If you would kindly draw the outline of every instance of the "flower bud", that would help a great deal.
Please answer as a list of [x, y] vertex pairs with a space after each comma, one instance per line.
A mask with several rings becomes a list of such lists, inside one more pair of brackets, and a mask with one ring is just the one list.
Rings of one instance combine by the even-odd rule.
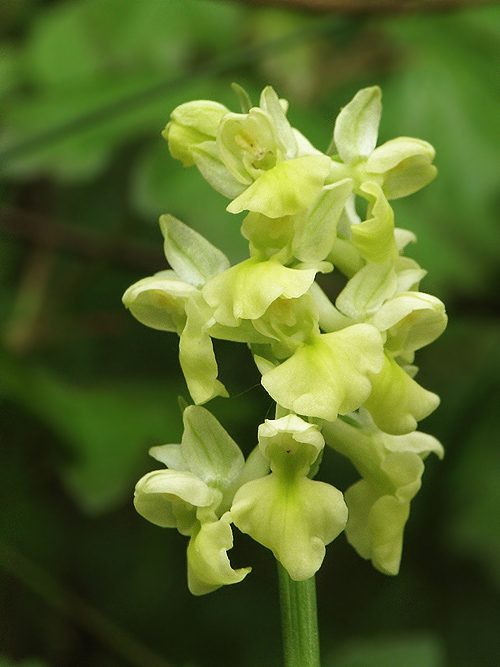
[[192, 154], [191, 148], [206, 141], [214, 139], [221, 119], [229, 111], [225, 106], [216, 102], [205, 100], [198, 100], [179, 105], [171, 114], [171, 120], [162, 132], [162, 136], [168, 141], [169, 149], [173, 157], [180, 160], [186, 168], [195, 164]]

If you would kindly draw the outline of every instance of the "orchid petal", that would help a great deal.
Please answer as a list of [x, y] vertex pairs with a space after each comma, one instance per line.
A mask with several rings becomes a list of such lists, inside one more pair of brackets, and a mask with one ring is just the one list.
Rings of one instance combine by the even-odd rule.
[[334, 136], [335, 144], [340, 157], [345, 163], [349, 164], [360, 158], [370, 156], [376, 145], [382, 109], [381, 98], [381, 91], [379, 87], [375, 86], [360, 90], [355, 96], [340, 112], [335, 123]]
[[214, 316], [217, 322], [224, 325], [237, 326], [242, 319], [254, 320], [262, 316], [272, 303], [280, 297], [287, 298], [297, 298], [305, 294], [314, 280], [316, 271], [312, 269], [297, 270], [285, 267], [280, 263], [274, 260], [260, 261], [256, 258], [250, 258], [212, 279], [203, 289], [204, 298], [215, 309]]
[[261, 213], [270, 218], [278, 218], [288, 215], [293, 215], [308, 208], [319, 193], [329, 172], [331, 159], [324, 155], [311, 155], [281, 162], [271, 169], [262, 173], [248, 188], [228, 205], [227, 210], [232, 213], [238, 213], [246, 210]]
[[188, 471], [164, 470], [149, 472], [137, 483], [135, 491], [134, 504], [138, 513], [151, 522], [162, 527], [176, 527], [182, 534], [189, 534], [196, 523], [195, 507], [209, 507], [214, 502], [216, 491], [210, 488], [194, 474]]
[[181, 278], [192, 285], [201, 286], [214, 276], [229, 268], [230, 262], [224, 254], [200, 234], [171, 215], [162, 215], [160, 219], [160, 225], [164, 238], [164, 249], [166, 257], [170, 265]]
[[180, 279], [174, 271], [168, 270], [159, 272], [153, 276], [140, 280], [127, 289], [123, 296], [123, 303], [137, 320], [147, 326], [158, 330], [178, 332], [185, 324], [185, 305], [188, 299], [197, 291], [195, 287]]
[[310, 578], [320, 567], [324, 558], [326, 545], [335, 539], [344, 528], [347, 517], [347, 510], [341, 492], [329, 484], [301, 477], [288, 480], [274, 472], [266, 477], [249, 482], [240, 488], [235, 497], [231, 511], [233, 521], [240, 530], [271, 550], [275, 556], [287, 570], [293, 580], [304, 580]]
[[233, 570], [226, 552], [233, 547], [233, 539], [228, 514], [224, 514], [218, 521], [202, 524], [199, 531], [192, 537], [189, 543], [187, 552], [188, 566], [188, 586], [191, 593], [195, 595], [202, 595], [213, 591], [225, 585], [241, 582], [252, 569], [248, 567]]
[[299, 414], [335, 421], [338, 414], [346, 414], [360, 407], [369, 396], [371, 388], [368, 376], [382, 367], [383, 356], [382, 349], [382, 340], [378, 331], [374, 327], [364, 324], [356, 324], [339, 331], [319, 335], [312, 343], [301, 346], [289, 359], [262, 375], [262, 384], [266, 390], [277, 403]]
[[377, 375], [371, 375], [372, 391], [365, 404], [375, 423], [382, 431], [394, 435], [401, 435], [416, 430], [417, 422], [426, 417], [439, 406], [439, 397], [435, 394], [424, 389], [414, 380], [390, 357], [384, 354], [385, 358], [383, 368]]
[[398, 256], [398, 251], [395, 240], [394, 231], [394, 214], [380, 186], [371, 180], [360, 185], [360, 189], [370, 202], [367, 219], [359, 224], [351, 226], [352, 240], [355, 247], [366, 260], [377, 263], [384, 263]]
[[223, 492], [239, 478], [244, 465], [244, 457], [239, 447], [213, 415], [202, 406], [187, 406], [183, 413], [184, 431], [181, 444], [182, 454], [191, 471], [208, 485], [219, 489]]
[[187, 316], [186, 323], [180, 335], [179, 346], [179, 360], [190, 393], [195, 403], [200, 404], [204, 403], [219, 395], [228, 397], [228, 394], [223, 384], [217, 379], [218, 369], [212, 342], [210, 335], [204, 330], [205, 318], [204, 314], [198, 303], [193, 299], [186, 304], [186, 312]]

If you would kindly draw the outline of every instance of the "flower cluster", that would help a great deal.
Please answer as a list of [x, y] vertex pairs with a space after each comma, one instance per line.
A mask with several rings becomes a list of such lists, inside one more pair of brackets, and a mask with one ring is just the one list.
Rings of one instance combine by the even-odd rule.
[[[295, 581], [310, 578], [322, 564], [326, 546], [343, 531], [354, 548], [384, 573], [398, 573], [404, 529], [411, 501], [420, 486], [424, 459], [431, 451], [442, 457], [442, 447], [432, 436], [416, 431], [418, 423], [437, 407], [439, 398], [416, 382], [415, 352], [442, 334], [447, 321], [443, 302], [419, 290], [425, 271], [402, 251], [415, 237], [410, 231], [395, 227], [390, 200], [414, 193], [435, 177], [433, 146], [421, 140], [401, 136], [376, 147], [382, 105], [379, 87], [362, 89], [336, 118], [332, 142], [325, 154], [319, 151], [286, 119], [287, 103], [267, 86], [255, 108], [244, 91], [236, 86], [243, 110], [238, 114], [213, 101], [193, 101], [176, 107], [164, 132], [171, 154], [186, 166], [195, 166], [215, 189], [230, 200], [229, 213], [247, 212], [240, 230], [249, 243], [249, 258], [233, 266], [220, 250], [170, 214], [160, 217], [166, 258], [171, 268], [139, 281], [127, 290], [122, 300], [135, 318], [149, 327], [179, 334], [179, 359], [193, 404], [185, 408], [182, 444], [152, 448], [151, 454], [168, 467], [145, 476], [136, 486], [135, 506], [141, 515], [160, 526], [176, 527], [188, 537], [188, 581], [191, 592], [199, 595], [244, 578], [250, 569], [232, 570], [227, 554], [233, 543], [231, 523], [270, 549]], [[258, 444], [246, 462], [238, 446], [202, 404], [227, 392], [219, 377], [212, 339], [246, 342], [262, 376], [261, 383], [276, 404], [276, 416], [258, 427]], [[329, 484], [315, 480], [325, 444], [349, 458], [362, 478], [344, 493]], [[316, 282], [316, 275], [337, 269], [347, 278], [334, 304]]]

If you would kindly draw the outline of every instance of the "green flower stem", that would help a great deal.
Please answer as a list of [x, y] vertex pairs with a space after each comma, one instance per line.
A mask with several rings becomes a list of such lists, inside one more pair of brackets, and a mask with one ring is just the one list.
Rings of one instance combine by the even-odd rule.
[[292, 580], [283, 566], [277, 561], [279, 579], [285, 667], [320, 667], [319, 635], [318, 628], [315, 577], [302, 581], [296, 581]]

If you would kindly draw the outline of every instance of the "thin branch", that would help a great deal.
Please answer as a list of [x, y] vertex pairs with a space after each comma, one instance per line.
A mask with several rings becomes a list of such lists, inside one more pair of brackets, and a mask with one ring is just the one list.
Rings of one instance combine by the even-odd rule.
[[406, 13], [428, 11], [451, 11], [467, 7], [476, 7], [491, 4], [498, 4], [498, 0], [237, 0], [247, 5], [258, 6], [275, 6], [324, 12], [368, 14], [379, 13]]

